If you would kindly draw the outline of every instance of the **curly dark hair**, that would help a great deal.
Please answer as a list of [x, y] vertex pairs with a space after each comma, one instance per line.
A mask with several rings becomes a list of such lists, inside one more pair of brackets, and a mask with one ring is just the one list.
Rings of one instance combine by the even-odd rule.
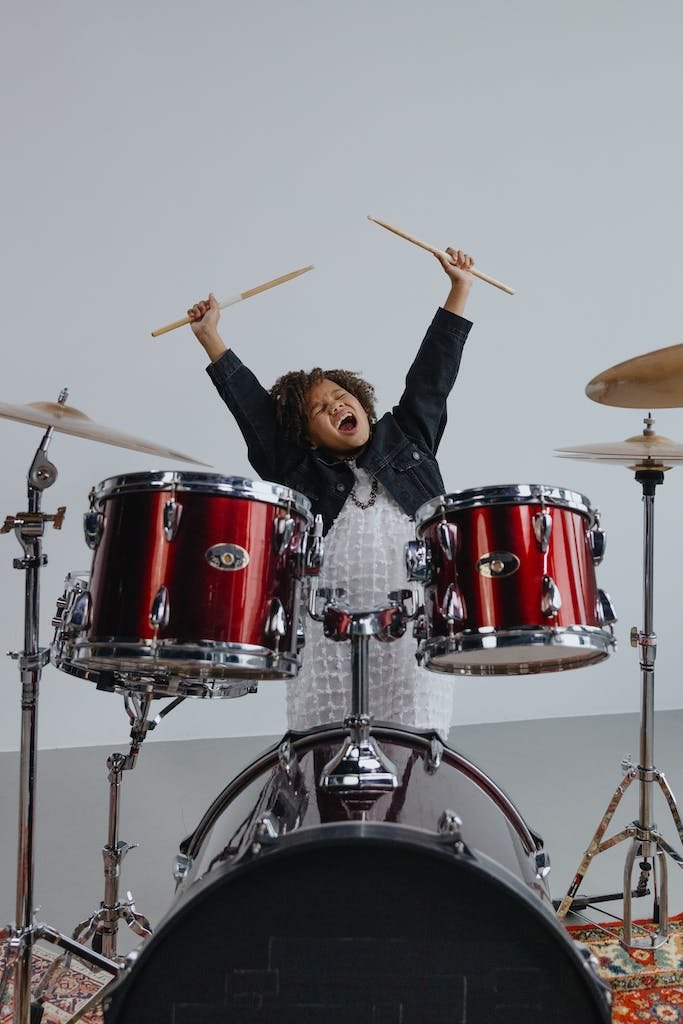
[[354, 372], [340, 369], [324, 370], [317, 366], [309, 372], [301, 370], [288, 372], [277, 379], [269, 393], [275, 404], [277, 420], [285, 435], [292, 443], [300, 447], [305, 446], [308, 431], [307, 396], [312, 386], [325, 379], [331, 380], [355, 397], [360, 403], [371, 423], [376, 421], [375, 400], [375, 388]]

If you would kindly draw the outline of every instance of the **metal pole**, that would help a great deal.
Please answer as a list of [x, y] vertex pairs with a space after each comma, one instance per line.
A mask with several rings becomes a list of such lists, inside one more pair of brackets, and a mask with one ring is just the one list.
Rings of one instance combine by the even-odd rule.
[[[33, 923], [35, 857], [34, 841], [37, 762], [38, 700], [41, 671], [39, 644], [39, 608], [40, 590], [39, 573], [42, 560], [42, 523], [36, 529], [37, 536], [30, 537], [26, 529], [19, 526], [17, 532], [24, 551], [24, 560], [14, 560], [17, 568], [25, 567], [25, 595], [24, 649], [21, 656], [21, 726], [16, 903], [16, 926], [21, 946], [14, 973], [14, 1024], [29, 1024], [30, 1020], [32, 946], [34, 942]], [[31, 480], [52, 436], [50, 428], [44, 436], [29, 473], [28, 492], [28, 510], [31, 515], [39, 515], [41, 507], [41, 490], [33, 486]]]
[[362, 716], [367, 718], [369, 711], [369, 635], [363, 635], [353, 634], [351, 638], [352, 654], [352, 716], [358, 718]]

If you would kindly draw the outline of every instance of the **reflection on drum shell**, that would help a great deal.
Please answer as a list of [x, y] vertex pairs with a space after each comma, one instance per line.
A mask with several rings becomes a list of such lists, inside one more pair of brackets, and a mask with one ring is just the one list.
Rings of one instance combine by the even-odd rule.
[[[463, 627], [508, 629], [548, 625], [548, 618], [541, 613], [542, 576], [550, 576], [558, 588], [562, 602], [552, 624], [560, 627], [578, 624], [599, 627], [597, 608], [598, 594], [586, 519], [581, 513], [561, 508], [551, 509], [552, 529], [548, 552], [541, 552], [533, 530], [533, 517], [548, 509], [538, 504], [467, 509], [448, 516], [458, 526], [457, 580], [464, 602], [466, 615]], [[440, 631], [449, 627], [441, 612], [446, 587], [454, 580], [454, 563], [447, 559], [436, 537], [438, 521], [425, 526], [424, 535], [431, 548], [433, 581], [427, 588], [435, 628]], [[497, 576], [483, 571], [478, 566], [491, 553], [512, 554], [518, 562], [518, 569]]]
[[[435, 734], [424, 734], [383, 726], [373, 726], [373, 735], [398, 770], [399, 788], [368, 802], [369, 806], [354, 810], [353, 804], [317, 787], [321, 771], [337, 751], [345, 732], [339, 726], [288, 736], [295, 754], [298, 774], [295, 787], [287, 784], [285, 773], [277, 772], [279, 745], [247, 768], [217, 797], [192, 835], [181, 846], [191, 865], [179, 888], [184, 892], [219, 862], [249, 850], [250, 830], [239, 828], [255, 807], [257, 815], [270, 801], [287, 797], [288, 803], [298, 804], [297, 831], [341, 821], [360, 820], [406, 825], [434, 833], [445, 809], [453, 809], [463, 821], [463, 837], [467, 845], [485, 852], [536, 891], [541, 899], [548, 900], [547, 882], [536, 873], [537, 840], [505, 793], [471, 761], [442, 745]], [[435, 769], [432, 742], [440, 753], [440, 764]], [[295, 792], [305, 796], [292, 798]]]
[[611, 624], [615, 619], [610, 600], [597, 586], [594, 568], [604, 554], [605, 538], [598, 526], [598, 514], [583, 495], [561, 488], [533, 484], [487, 487], [445, 495], [427, 502], [416, 514], [418, 542], [408, 556], [425, 578], [425, 615], [419, 633], [425, 665], [433, 671], [478, 675], [516, 675], [531, 672], [550, 672], [594, 663], [607, 657], [614, 644]]
[[[113, 496], [105, 501], [102, 538], [94, 556], [90, 586], [94, 605], [89, 636], [90, 641], [153, 639], [195, 642], [207, 641], [269, 646], [263, 631], [271, 599], [278, 598], [286, 609], [292, 607], [294, 578], [288, 571], [291, 549], [279, 556], [272, 542], [274, 518], [284, 514], [276, 505], [223, 495], [208, 496], [189, 492], [174, 496], [183, 509], [176, 537], [168, 542], [161, 527], [168, 491]], [[214, 568], [205, 553], [220, 543], [236, 545], [248, 552], [248, 565], [231, 571]], [[169, 621], [156, 632], [150, 621], [150, 610], [158, 589], [165, 585], [169, 594]], [[292, 624], [289, 620], [281, 648], [288, 650], [292, 645]], [[300, 526], [291, 547], [302, 542]]]
[[[337, 1024], [351, 1020], [435, 1024], [465, 1020], [470, 1024], [609, 1024], [607, 988], [592, 973], [550, 909], [537, 841], [506, 796], [472, 762], [441, 746], [436, 736], [381, 725], [373, 733], [399, 769], [400, 785], [396, 792], [360, 802], [318, 791], [320, 769], [337, 747], [344, 730], [337, 726], [290, 736], [243, 771], [215, 800], [192, 835], [182, 845], [181, 863], [193, 862], [181, 885], [179, 898], [135, 963], [106, 998], [105, 1023], [188, 1024], [304, 1021]], [[453, 833], [438, 830], [446, 807], [462, 818], [463, 847]]]

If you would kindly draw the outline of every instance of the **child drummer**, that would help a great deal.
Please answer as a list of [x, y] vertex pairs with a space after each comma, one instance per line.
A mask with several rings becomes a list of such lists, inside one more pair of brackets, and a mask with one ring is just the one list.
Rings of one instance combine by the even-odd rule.
[[[404, 545], [415, 536], [411, 518], [422, 504], [446, 491], [435, 456], [446, 424], [446, 402], [457, 376], [464, 344], [472, 324], [463, 315], [472, 280], [473, 258], [449, 247], [438, 259], [451, 284], [444, 306], [438, 309], [410, 369], [398, 405], [378, 419], [375, 411], [373, 387], [350, 370], [315, 370], [285, 373], [268, 392], [232, 350], [226, 348], [218, 332], [219, 306], [213, 295], [188, 310], [193, 331], [212, 361], [207, 370], [220, 395], [235, 418], [247, 444], [250, 463], [261, 478], [293, 488], [311, 499], [313, 513], [322, 515], [326, 539], [324, 563], [318, 585], [343, 589], [348, 606], [365, 609], [387, 605], [387, 594], [406, 585]], [[414, 641], [408, 632], [400, 641], [370, 644], [370, 702], [375, 721], [392, 722], [419, 729], [435, 729], [447, 738], [452, 716], [453, 686], [450, 680], [417, 667]], [[288, 727], [299, 730], [343, 720], [351, 709], [351, 661], [348, 645], [324, 639], [321, 624], [308, 619], [303, 665], [298, 677], [287, 682]]]

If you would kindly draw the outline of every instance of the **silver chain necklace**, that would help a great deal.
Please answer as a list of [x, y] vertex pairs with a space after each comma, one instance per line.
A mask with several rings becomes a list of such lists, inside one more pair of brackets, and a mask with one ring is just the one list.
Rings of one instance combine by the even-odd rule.
[[369, 497], [367, 502], [362, 502], [356, 497], [355, 485], [349, 495], [353, 502], [359, 509], [366, 510], [375, 504], [378, 490], [378, 482], [376, 478], [373, 477]]

